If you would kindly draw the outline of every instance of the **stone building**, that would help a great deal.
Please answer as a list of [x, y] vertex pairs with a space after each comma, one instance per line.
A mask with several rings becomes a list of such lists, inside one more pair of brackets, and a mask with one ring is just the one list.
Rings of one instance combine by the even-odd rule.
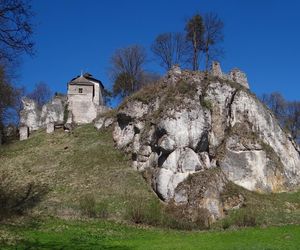
[[51, 101], [39, 108], [35, 101], [27, 98], [26, 97], [22, 99], [23, 105], [23, 109], [20, 113], [20, 121], [19, 128], [20, 140], [26, 140], [30, 134], [30, 133], [39, 129], [45, 129], [47, 133], [53, 133], [56, 128], [63, 128], [67, 131], [70, 131], [73, 127], [73, 125], [91, 123], [100, 114], [107, 111], [109, 108], [105, 106], [103, 97], [104, 87], [101, 81], [96, 79], [90, 74], [86, 73], [86, 74], [81, 75], [74, 78], [68, 83], [67, 96], [61, 95], [55, 95]]
[[88, 123], [92, 122], [97, 116], [99, 109], [104, 106], [103, 93], [104, 87], [101, 81], [96, 79], [90, 74], [86, 73], [86, 74], [73, 78], [68, 84], [68, 93], [67, 91], [68, 102], [69, 120], [77, 124], [81, 124]]

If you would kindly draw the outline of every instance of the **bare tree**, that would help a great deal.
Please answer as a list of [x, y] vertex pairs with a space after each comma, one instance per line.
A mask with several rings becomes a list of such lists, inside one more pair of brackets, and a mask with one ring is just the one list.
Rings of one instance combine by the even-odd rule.
[[204, 15], [204, 37], [203, 48], [205, 55], [205, 67], [206, 71], [208, 71], [211, 61], [217, 59], [217, 57], [221, 55], [222, 54], [222, 50], [218, 45], [222, 42], [224, 37], [223, 34], [223, 29], [224, 25], [223, 21], [219, 18], [217, 14], [213, 13], [208, 13]]
[[0, 134], [3, 128], [4, 124], [4, 123], [8, 117], [7, 118], [8, 113], [7, 112], [8, 108], [13, 108], [15, 103], [15, 96], [16, 98], [15, 92], [15, 88], [12, 86], [7, 77], [4, 69], [0, 65]]
[[300, 142], [300, 102], [298, 101], [287, 102], [286, 114], [286, 118], [285, 122], [286, 128], [288, 128], [294, 140], [296, 140], [299, 144]]
[[2, 60], [11, 61], [15, 60], [16, 56], [23, 52], [31, 54], [33, 53], [33, 48], [34, 44], [32, 40], [32, 35], [33, 31], [32, 27], [31, 18], [33, 14], [28, 0], [1, 0], [0, 3], [0, 59]]
[[192, 69], [194, 70], [198, 70], [199, 68], [200, 54], [203, 49], [204, 28], [203, 19], [201, 15], [197, 14], [190, 18], [186, 24], [185, 31], [186, 29], [186, 38], [188, 42], [190, 42], [192, 50]]
[[1, 0], [0, 3], [0, 132], [1, 134], [1, 129], [10, 117], [12, 109], [18, 110], [18, 98], [21, 93], [21, 89], [17, 89], [12, 83], [12, 76], [15, 76], [15, 68], [18, 62], [17, 58], [21, 53], [33, 54], [33, 50], [32, 33], [33, 33], [31, 20], [32, 14], [29, 0]]
[[283, 96], [279, 93], [278, 92], [274, 92], [270, 94], [263, 94], [261, 98], [260, 98], [262, 102], [266, 104], [274, 114], [280, 123], [282, 127], [283, 127], [289, 130], [294, 140], [296, 140], [299, 144], [300, 142], [300, 102], [298, 101], [289, 101], [285, 100]]
[[274, 92], [270, 94], [263, 94], [261, 98], [261, 101], [267, 105], [271, 110], [277, 118], [281, 123], [282, 125], [285, 116], [286, 102], [283, 96], [278, 92]]
[[129, 95], [138, 90], [141, 86], [141, 78], [143, 74], [144, 70], [143, 68], [146, 62], [146, 52], [144, 48], [138, 45], [134, 45], [116, 50], [111, 59], [111, 73], [114, 83], [114, 94], [116, 95], [120, 94], [122, 97]]
[[36, 84], [32, 92], [27, 95], [27, 97], [33, 100], [37, 103], [40, 108], [50, 100], [52, 95], [52, 91], [51, 90], [47, 84], [43, 82], [40, 82]]
[[173, 65], [178, 64], [183, 64], [186, 62], [186, 58], [188, 50], [187, 41], [184, 35], [184, 34], [178, 32], [176, 33], [164, 33], [157, 36], [151, 47], [151, 49], [154, 54], [158, 59], [160, 62], [161, 66], [165, 68], [166, 70], [170, 70]]

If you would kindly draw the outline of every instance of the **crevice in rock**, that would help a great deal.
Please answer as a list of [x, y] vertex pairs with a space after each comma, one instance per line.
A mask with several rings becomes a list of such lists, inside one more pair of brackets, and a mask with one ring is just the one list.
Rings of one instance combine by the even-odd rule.
[[161, 154], [160, 156], [159, 154], [158, 163], [158, 167], [160, 167], [161, 168], [163, 164], [166, 160], [168, 158], [169, 154]]
[[118, 115], [117, 113], [117, 121], [119, 125], [119, 126], [121, 129], [122, 131], [131, 121], [132, 123], [132, 118], [129, 116], [123, 113], [119, 113]]
[[[228, 111], [227, 116], [229, 120], [230, 121], [231, 121], [232, 115], [232, 105], [234, 101], [236, 94], [240, 91], [236, 89], [233, 93], [227, 106]], [[230, 127], [230, 122], [229, 125]]]
[[205, 132], [204, 132], [202, 136], [201, 137], [201, 138], [196, 147], [195, 150], [196, 153], [204, 152], [208, 152], [209, 154], [209, 143], [208, 134], [209, 132], [207, 131]]

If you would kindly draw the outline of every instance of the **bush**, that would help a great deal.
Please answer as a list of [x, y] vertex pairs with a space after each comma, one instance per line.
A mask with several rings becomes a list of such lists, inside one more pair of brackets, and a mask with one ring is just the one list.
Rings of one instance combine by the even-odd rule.
[[185, 206], [175, 205], [171, 203], [164, 207], [158, 200], [146, 200], [141, 197], [126, 197], [127, 204], [124, 218], [136, 224], [144, 224], [154, 226], [159, 226], [167, 228], [182, 230], [203, 229], [210, 229], [210, 214], [208, 210], [203, 208], [199, 208], [193, 211], [193, 220], [187, 212], [188, 208]]
[[212, 110], [213, 106], [212, 102], [210, 100], [206, 100], [204, 99], [202, 100], [201, 101], [201, 105], [211, 111]]
[[241, 209], [234, 211], [232, 211], [226, 218], [222, 220], [221, 224], [223, 229], [227, 229], [233, 226], [242, 227], [253, 227], [259, 225], [260, 225], [260, 223], [258, 219], [258, 212], [254, 210], [243, 208], [245, 209]]
[[22, 215], [28, 210], [34, 207], [38, 203], [40, 202], [43, 197], [47, 194], [48, 190], [47, 185], [43, 185], [40, 183], [33, 180], [16, 180], [14, 176], [8, 172], [4, 171], [0, 171], [0, 221], [13, 215]]
[[109, 216], [109, 212], [108, 205], [106, 202], [101, 202], [96, 205], [97, 216], [100, 218], [104, 219], [108, 217]]
[[164, 215], [163, 222], [163, 226], [179, 230], [189, 230], [198, 229], [202, 230], [211, 228], [210, 227], [210, 214], [208, 210], [204, 208], [199, 208], [190, 210], [184, 205], [179, 205], [169, 204], [166, 208]]
[[96, 217], [96, 203], [95, 198], [93, 194], [86, 194], [80, 198], [79, 204], [80, 210], [81, 210], [83, 215], [87, 216], [93, 218], [91, 217]]
[[158, 200], [146, 200], [141, 197], [130, 197], [128, 198], [127, 199], [127, 204], [125, 214], [126, 219], [129, 220], [134, 223], [139, 224], [146, 224], [155, 226], [160, 225], [161, 221], [162, 212], [162, 208]]

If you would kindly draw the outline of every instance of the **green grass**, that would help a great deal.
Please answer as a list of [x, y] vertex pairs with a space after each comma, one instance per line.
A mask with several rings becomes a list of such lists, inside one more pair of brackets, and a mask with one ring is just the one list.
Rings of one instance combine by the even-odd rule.
[[216, 250], [221, 249], [236, 250], [277, 249], [299, 249], [300, 243], [300, 226], [292, 225], [279, 227], [259, 228], [250, 228], [238, 230], [203, 232], [196, 231], [190, 232], [157, 229], [151, 228], [140, 228], [128, 225], [99, 220], [95, 221], [74, 221], [50, 220], [43, 222], [39, 222], [30, 225], [0, 226], [0, 232], [2, 232], [2, 239], [0, 235], [0, 245], [1, 249], [126, 249], [183, 249], [208, 249]]

